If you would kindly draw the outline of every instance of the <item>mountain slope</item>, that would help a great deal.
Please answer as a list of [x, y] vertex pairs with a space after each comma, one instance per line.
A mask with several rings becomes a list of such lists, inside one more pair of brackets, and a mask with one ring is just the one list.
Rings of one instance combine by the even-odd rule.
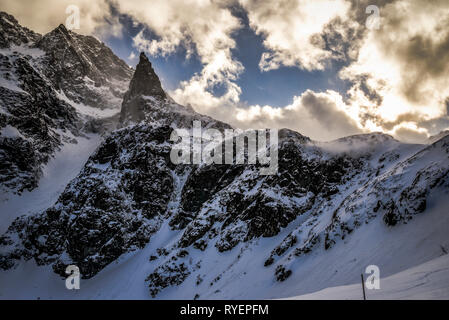
[[42, 60], [43, 67], [42, 72], [51, 82], [53, 87], [64, 92], [65, 96], [75, 103], [102, 109], [119, 109], [122, 99], [133, 73], [132, 69], [122, 60], [117, 57], [105, 44], [100, 42], [95, 37], [79, 35], [68, 30], [62, 25], [45, 35], [34, 45], [47, 53]]
[[[54, 269], [64, 275], [66, 264], [76, 263], [80, 265], [86, 278], [92, 276], [123, 253], [144, 246], [152, 235], [158, 228], [167, 209], [174, 186], [175, 167], [171, 165], [169, 157], [170, 146], [167, 142], [171, 134], [172, 126], [178, 127], [196, 120], [208, 120], [210, 125], [219, 128], [225, 125], [203, 116], [167, 100], [155, 101], [151, 99], [146, 99], [145, 112], [150, 112], [151, 108], [163, 108], [157, 113], [151, 112], [153, 123], [144, 122], [126, 127], [112, 133], [91, 157], [76, 179], [69, 184], [59, 198], [57, 203], [42, 214], [16, 220], [10, 229], [14, 229], [26, 243], [14, 248], [7, 259], [2, 258], [0, 264], [4, 267], [10, 267], [12, 262], [10, 258], [16, 257], [35, 258], [38, 264], [54, 263]], [[152, 72], [146, 60], [137, 66], [135, 77], [139, 77], [144, 72]], [[136, 92], [136, 81], [132, 81], [128, 93]], [[12, 244], [8, 238], [3, 244]], [[177, 168], [178, 173], [184, 168]]]
[[[445, 255], [418, 266], [398, 273], [381, 280], [381, 285], [380, 289], [367, 291], [367, 300], [376, 300], [380, 299], [385, 300], [416, 300], [420, 300], [449, 299], [449, 288], [446, 283], [449, 283], [449, 255]], [[301, 300], [359, 300], [363, 299], [361, 283], [351, 285], [329, 288], [309, 294], [293, 297], [288, 299]]]

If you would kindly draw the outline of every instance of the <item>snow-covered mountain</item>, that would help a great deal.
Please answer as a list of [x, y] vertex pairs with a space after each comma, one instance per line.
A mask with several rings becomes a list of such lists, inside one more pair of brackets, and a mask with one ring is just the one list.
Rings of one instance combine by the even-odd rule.
[[[72, 118], [55, 116], [55, 124], [47, 132], [70, 132], [74, 136], [85, 134], [88, 116], [101, 123], [102, 117], [81, 112], [86, 109], [103, 111], [109, 100], [114, 107], [118, 98], [123, 97], [117, 129], [108, 134], [60, 194], [38, 212], [17, 218], [0, 238], [0, 297], [83, 298], [131, 298], [226, 299], [281, 298], [295, 296], [328, 288], [356, 283], [367, 264], [379, 265], [382, 277], [395, 274], [448, 253], [449, 135], [429, 145], [404, 144], [383, 133], [352, 136], [325, 143], [314, 141], [296, 132], [286, 129], [279, 130], [278, 156], [279, 168], [275, 175], [260, 175], [259, 165], [201, 165], [175, 164], [170, 161], [171, 135], [174, 128], [191, 128], [194, 120], [201, 121], [203, 127], [224, 130], [230, 126], [175, 103], [164, 90], [147, 57], [143, 53], [125, 94], [119, 84], [127, 81], [130, 71], [113, 57], [100, 61], [108, 50], [93, 38], [79, 36], [61, 26], [42, 37], [16, 25], [2, 43], [9, 43], [2, 58], [11, 61], [14, 54], [23, 60], [22, 53], [9, 53], [12, 45], [45, 52], [28, 59], [31, 69], [21, 77], [37, 74], [49, 89], [45, 91], [54, 96], [59, 110], [66, 110]], [[57, 68], [47, 69], [46, 59], [64, 61], [60, 54], [62, 45], [71, 46], [69, 69], [78, 62], [77, 70], [90, 66], [74, 78], [65, 79], [69, 73]], [[84, 280], [78, 292], [66, 290], [64, 284], [66, 266], [74, 264], [79, 267]], [[22, 102], [16, 91], [27, 87], [14, 79], [17, 88], [2, 87], [8, 100]], [[24, 133], [8, 117], [7, 125], [0, 124], [2, 131]], [[2, 14], [6, 30], [17, 23], [12, 17]], [[16, 64], [9, 62], [4, 71], [16, 75]], [[6, 108], [12, 115], [17, 105], [12, 102]], [[15, 176], [10, 165], [0, 171]], [[91, 86], [87, 78], [99, 83], [99, 87]], [[27, 39], [32, 45], [24, 46], [21, 39]], [[44, 105], [40, 110], [51, 110], [51, 105]], [[8, 149], [15, 153], [16, 143]]]
[[42, 174], [42, 168], [64, 145], [76, 143], [77, 138], [93, 132], [104, 131], [110, 128], [113, 122], [109, 118], [119, 113], [122, 99], [132, 75], [133, 70], [113, 54], [110, 49], [93, 37], [82, 36], [67, 30], [63, 25], [43, 36], [19, 25], [16, 19], [4, 12], [0, 12], [0, 164], [0, 186], [3, 191], [21, 192], [35, 189]]
[[433, 143], [449, 135], [449, 130], [444, 130], [437, 134], [428, 138], [428, 142], [431, 143]]

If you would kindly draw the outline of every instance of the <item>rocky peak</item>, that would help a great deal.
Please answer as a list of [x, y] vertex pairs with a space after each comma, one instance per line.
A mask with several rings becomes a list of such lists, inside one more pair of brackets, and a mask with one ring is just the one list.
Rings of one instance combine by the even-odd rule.
[[49, 38], [50, 37], [55, 37], [60, 39], [61, 40], [62, 40], [61, 37], [66, 40], [64, 41], [70, 42], [72, 41], [71, 32], [66, 28], [64, 24], [60, 24], [59, 26], [44, 36], [45, 37]]
[[[5, 48], [0, 54], [0, 189], [18, 193], [36, 188], [42, 175], [42, 167], [66, 144], [75, 143], [85, 132], [109, 130], [115, 127], [123, 98], [128, 88], [134, 70], [118, 57], [107, 47], [94, 37], [81, 35], [69, 30], [62, 24], [50, 32], [42, 36], [24, 27], [11, 15], [0, 11], [0, 48]], [[9, 129], [8, 138], [4, 133], [3, 127]], [[91, 108], [110, 109], [96, 112]], [[86, 108], [81, 109], [79, 104], [83, 104]]]
[[54, 30], [60, 32], [67, 34], [68, 34], [68, 31], [64, 24], [61, 24]]
[[130, 84], [129, 90], [127, 94], [128, 98], [132, 98], [138, 95], [148, 96], [152, 96], [158, 98], [166, 99], [166, 94], [162, 88], [161, 83], [153, 68], [151, 63], [144, 53], [141, 51], [140, 59], [133, 77]]
[[116, 56], [109, 48], [92, 36], [80, 35], [67, 29], [64, 25], [60, 24], [57, 28], [43, 36], [41, 40], [35, 45], [46, 53], [44, 61], [45, 67], [43, 72], [56, 88], [63, 90], [66, 96], [74, 102], [101, 108], [115, 108], [119, 109], [130, 80], [132, 76], [132, 69], [122, 60]]
[[166, 103], [168, 96], [162, 88], [161, 83], [153, 68], [151, 63], [144, 53], [142, 52], [134, 74], [129, 86], [129, 89], [126, 93], [123, 100], [121, 114], [121, 123], [123, 124], [129, 121], [138, 122], [145, 119], [147, 114], [160, 111]]

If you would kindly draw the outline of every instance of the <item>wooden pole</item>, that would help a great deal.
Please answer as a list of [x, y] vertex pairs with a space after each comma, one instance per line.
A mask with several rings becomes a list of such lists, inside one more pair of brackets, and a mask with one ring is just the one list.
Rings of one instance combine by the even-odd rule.
[[361, 276], [362, 284], [363, 296], [363, 300], [366, 300], [365, 288], [364, 277], [362, 272]]

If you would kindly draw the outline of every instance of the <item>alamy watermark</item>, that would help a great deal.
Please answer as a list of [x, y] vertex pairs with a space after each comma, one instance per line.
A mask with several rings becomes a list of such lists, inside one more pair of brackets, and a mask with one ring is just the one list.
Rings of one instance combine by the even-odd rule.
[[80, 10], [78, 6], [74, 5], [69, 5], [68, 7], [67, 5], [65, 12], [68, 16], [66, 19], [65, 23], [65, 27], [69, 30], [79, 30], [80, 28]]
[[374, 30], [372, 29], [379, 30], [380, 28], [380, 10], [378, 6], [374, 5], [369, 5], [368, 7], [367, 5], [365, 12], [366, 14], [370, 14], [367, 19], [365, 25], [367, 29]]
[[370, 265], [366, 267], [365, 272], [368, 276], [365, 281], [364, 286], [369, 290], [379, 290], [380, 288], [380, 270], [378, 266], [376, 265]]
[[[278, 169], [278, 129], [273, 129], [253, 130], [225, 129], [223, 132], [217, 129], [210, 128], [203, 130], [201, 125], [201, 121], [193, 121], [193, 126], [191, 129], [179, 128], [173, 130], [170, 139], [174, 144], [171, 151], [170, 156], [172, 163], [177, 164], [226, 164], [230, 165], [253, 164], [261, 163], [260, 175], [273, 175], [277, 173]], [[267, 133], [269, 137], [269, 142], [267, 139]], [[234, 155], [234, 145], [236, 150]]]
[[70, 290], [74, 290], [72, 289], [79, 290], [80, 288], [80, 272], [79, 268], [75, 265], [68, 265], [65, 271], [68, 276], [66, 279], [65, 284], [67, 289]]

